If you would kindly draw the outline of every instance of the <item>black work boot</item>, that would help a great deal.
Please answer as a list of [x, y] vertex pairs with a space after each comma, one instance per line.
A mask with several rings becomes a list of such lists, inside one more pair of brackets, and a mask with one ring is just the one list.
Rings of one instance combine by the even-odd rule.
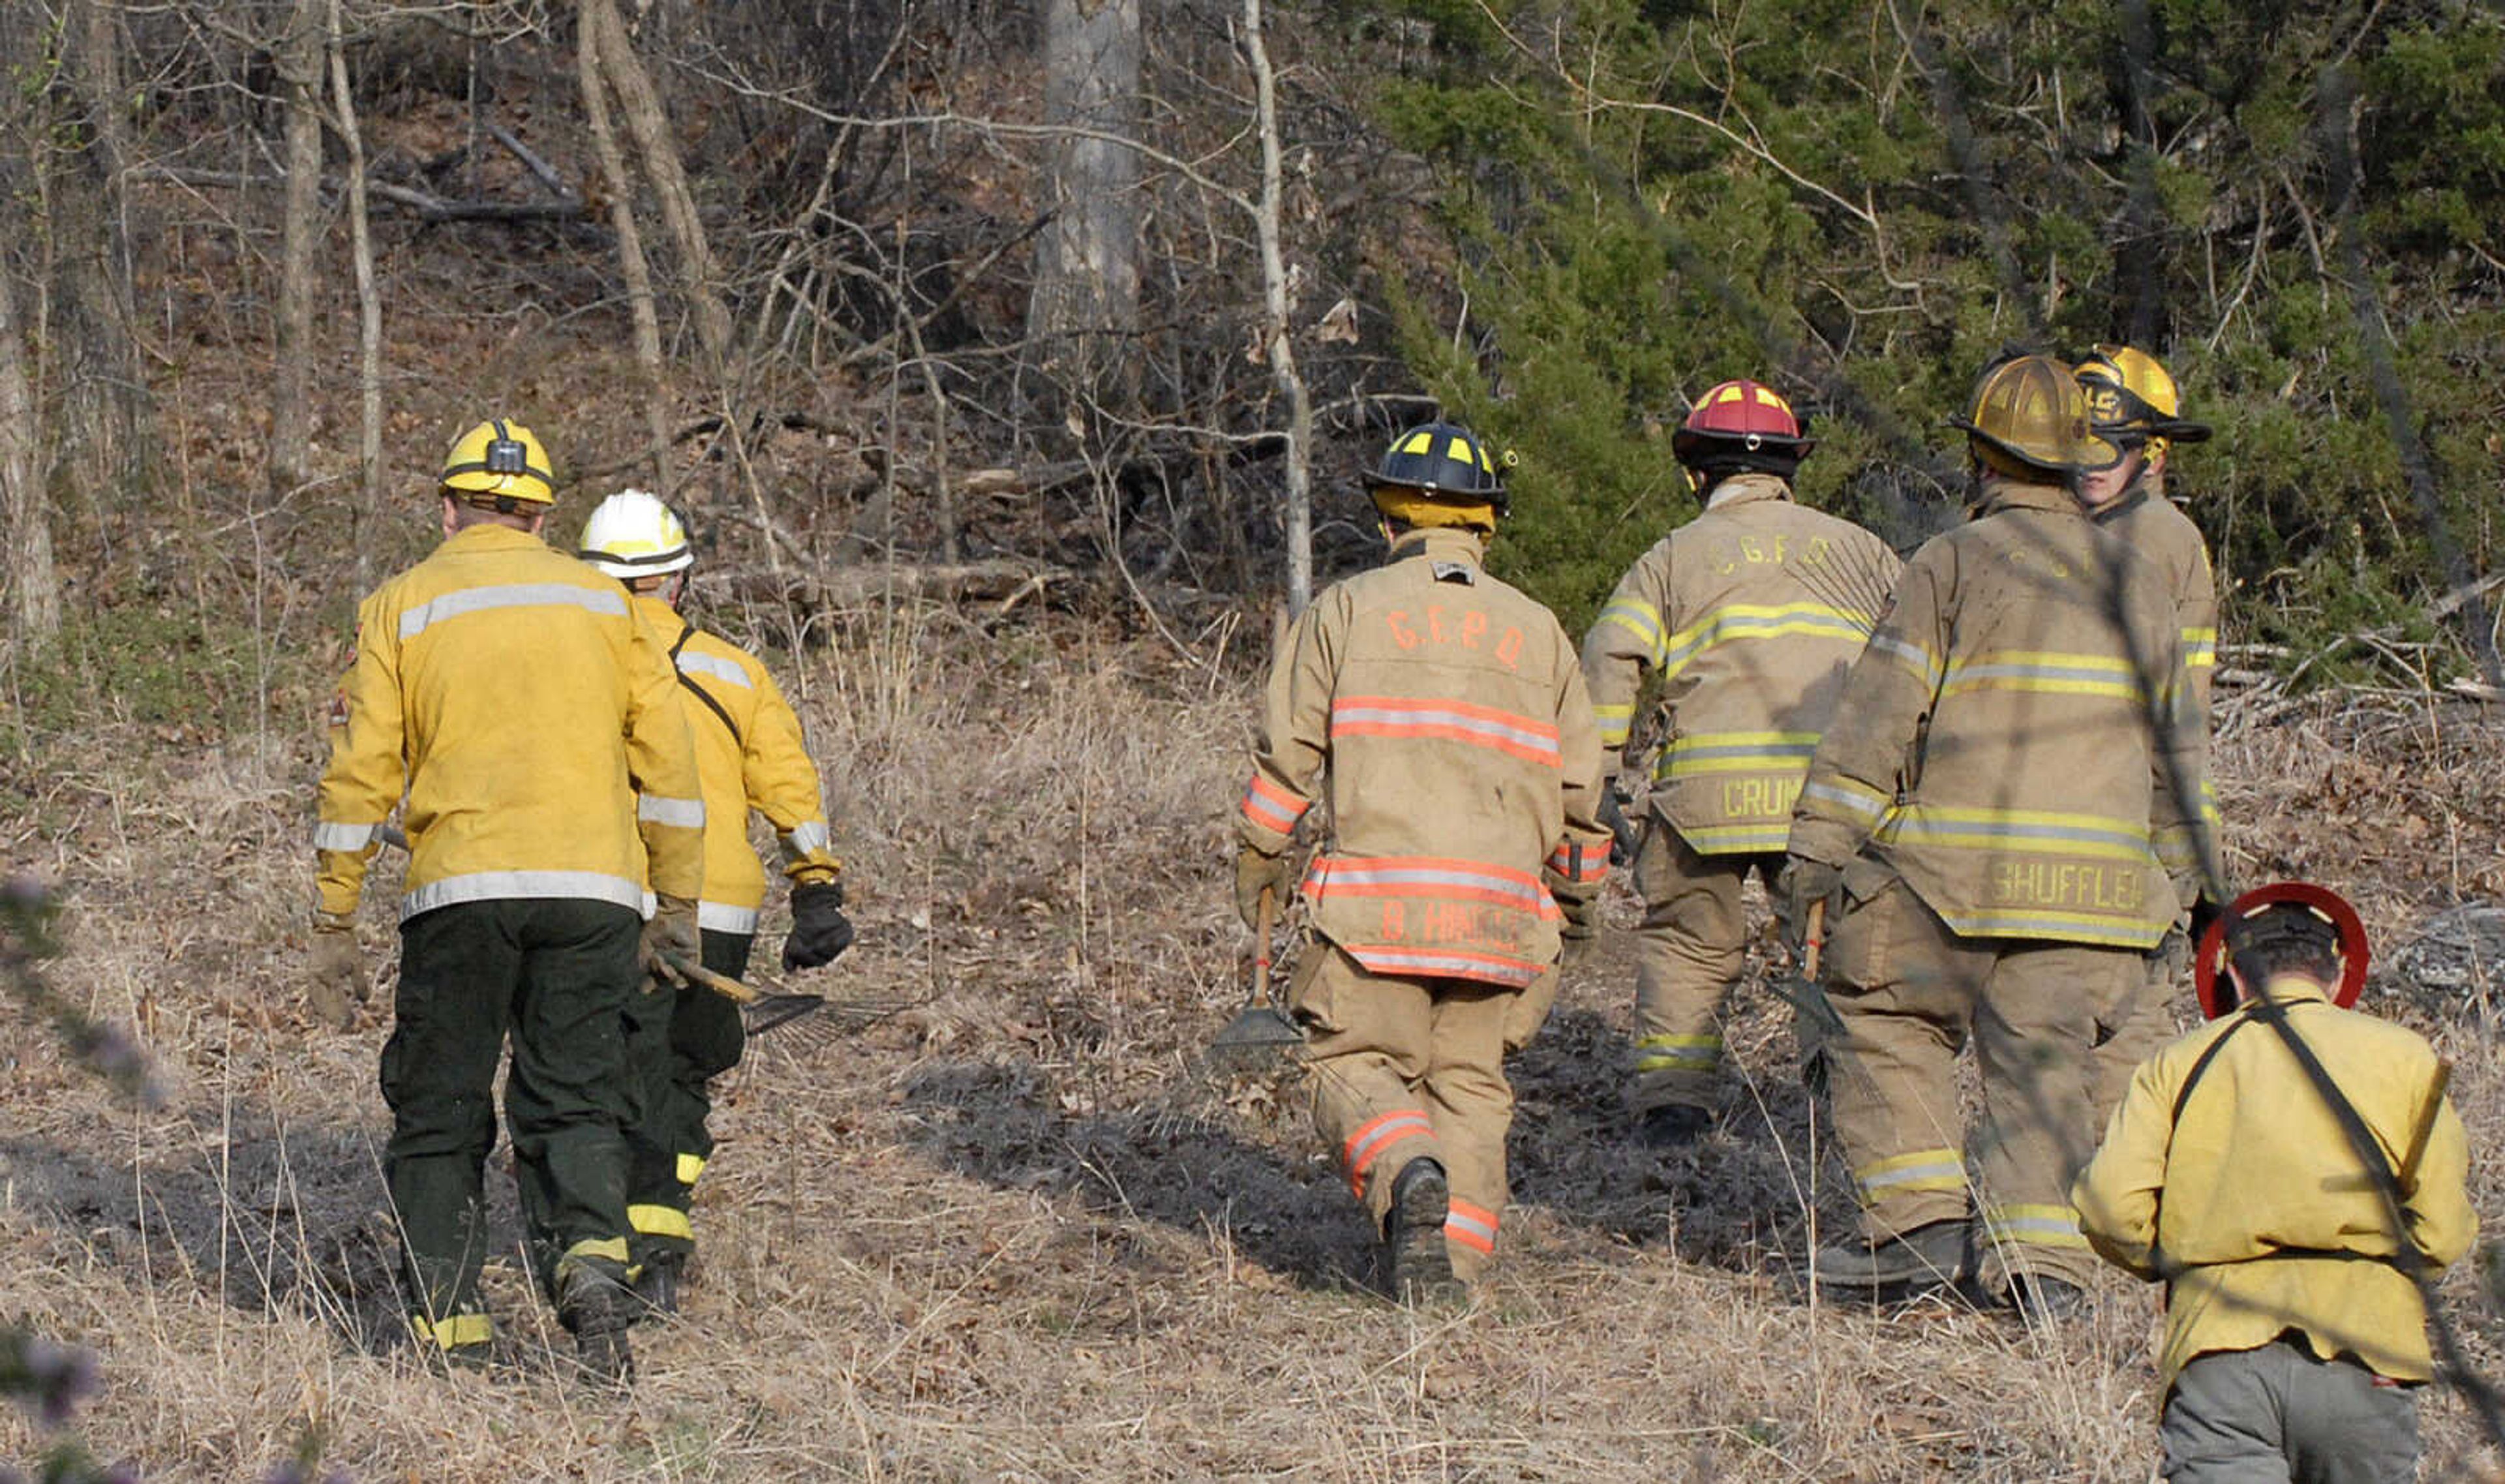
[[2018, 1273], [2012, 1275], [2005, 1298], [2010, 1307], [2028, 1324], [2039, 1324], [2075, 1318], [2089, 1305], [2091, 1294], [2082, 1286], [2048, 1275]]
[[1708, 1109], [1691, 1105], [1669, 1104], [1647, 1110], [1641, 1116], [1639, 1132], [1643, 1143], [1653, 1150], [1666, 1152], [1687, 1148], [1713, 1126], [1713, 1116]]
[[1903, 1234], [1873, 1244], [1857, 1240], [1819, 1249], [1816, 1260], [1816, 1279], [1819, 1289], [1876, 1298], [1906, 1297], [1952, 1285], [1958, 1276], [1965, 1257], [1967, 1223], [1960, 1219], [1930, 1222]]
[[558, 1281], [557, 1314], [560, 1322], [576, 1338], [578, 1364], [585, 1379], [595, 1384], [622, 1388], [633, 1381], [633, 1359], [627, 1331], [644, 1310], [642, 1302], [617, 1275], [588, 1264], [578, 1263], [564, 1269]]
[[685, 1257], [682, 1254], [672, 1253], [655, 1255], [646, 1260], [636, 1274], [632, 1285], [633, 1292], [652, 1316], [674, 1316], [679, 1312], [681, 1288], [684, 1277]]
[[1465, 1296], [1465, 1290], [1453, 1272], [1444, 1228], [1449, 1213], [1449, 1185], [1443, 1166], [1434, 1159], [1422, 1157], [1409, 1161], [1394, 1179], [1391, 1208], [1385, 1219], [1384, 1263], [1387, 1290], [1396, 1301], [1412, 1305], [1449, 1302]]

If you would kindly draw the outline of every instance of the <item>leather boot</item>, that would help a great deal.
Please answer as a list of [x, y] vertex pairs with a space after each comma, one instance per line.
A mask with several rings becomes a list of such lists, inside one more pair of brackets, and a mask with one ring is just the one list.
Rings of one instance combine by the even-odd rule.
[[577, 1263], [562, 1269], [558, 1283], [557, 1310], [559, 1321], [576, 1338], [578, 1363], [584, 1378], [596, 1385], [623, 1388], [633, 1380], [633, 1361], [628, 1330], [645, 1307], [619, 1276], [586, 1263]]
[[1879, 1296], [1907, 1296], [1951, 1285], [1958, 1278], [1965, 1256], [1967, 1223], [1959, 1219], [1930, 1222], [1901, 1235], [1873, 1244], [1855, 1241], [1820, 1249], [1817, 1255], [1817, 1282], [1821, 1289]]
[[1391, 1209], [1385, 1219], [1384, 1262], [1388, 1290], [1396, 1301], [1412, 1305], [1447, 1302], [1464, 1297], [1466, 1291], [1453, 1272], [1444, 1228], [1449, 1212], [1449, 1185], [1443, 1166], [1432, 1158], [1412, 1159], [1395, 1177]]

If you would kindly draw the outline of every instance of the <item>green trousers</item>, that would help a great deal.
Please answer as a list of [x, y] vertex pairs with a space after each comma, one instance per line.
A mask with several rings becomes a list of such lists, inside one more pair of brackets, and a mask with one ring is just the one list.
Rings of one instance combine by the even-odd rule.
[[495, 1140], [494, 1081], [509, 1035], [512, 1053], [505, 1103], [532, 1267], [552, 1298], [571, 1264], [588, 1264], [622, 1278], [626, 1266], [625, 1130], [637, 1113], [625, 1058], [637, 982], [638, 915], [629, 908], [591, 900], [493, 900], [440, 907], [405, 921], [394, 1029], [379, 1061], [381, 1090], [395, 1121], [385, 1154], [385, 1178], [403, 1233], [405, 1276], [419, 1336], [450, 1348], [487, 1341], [489, 1330], [476, 1287], [487, 1242], [481, 1172]]
[[[630, 1055], [632, 1077], [640, 1090], [644, 1115], [629, 1129], [630, 1159], [626, 1208], [635, 1265], [665, 1255], [683, 1256], [693, 1249], [689, 1213], [694, 1186], [715, 1146], [707, 1126], [710, 1111], [709, 1080], [736, 1065], [745, 1046], [739, 1007], [726, 997], [705, 988], [683, 988], [649, 997], [657, 1013], [639, 1016]], [[736, 979], [745, 973], [754, 936], [707, 931], [701, 933], [702, 964], [711, 971]]]

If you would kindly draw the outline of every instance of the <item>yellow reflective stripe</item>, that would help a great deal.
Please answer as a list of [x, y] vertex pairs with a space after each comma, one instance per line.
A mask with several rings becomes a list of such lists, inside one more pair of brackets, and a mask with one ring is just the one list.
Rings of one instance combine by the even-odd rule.
[[1867, 825], [1877, 822], [1894, 801], [1891, 796], [1848, 778], [1839, 777], [1804, 784], [1802, 797], [1836, 805], [1852, 819]]
[[2064, 1248], [2084, 1248], [2089, 1245], [2080, 1230], [2076, 1210], [2065, 1204], [2021, 1204], [1986, 1207], [1981, 1214], [1986, 1241]]
[[1789, 842], [1788, 821], [1770, 824], [1701, 827], [1675, 827], [1681, 837], [1699, 854], [1708, 855], [1781, 851]]
[[707, 1164], [707, 1159], [700, 1155], [682, 1152], [676, 1156], [676, 1174], [678, 1182], [684, 1185], [694, 1185]]
[[1942, 667], [1940, 662], [1925, 646], [1899, 637], [1882, 634], [1873, 636], [1868, 645], [1869, 651], [1885, 655], [1906, 670], [1927, 690], [1938, 688]]
[[1871, 1203], [1887, 1192], [1904, 1191], [1963, 1190], [1966, 1182], [1960, 1152], [1952, 1148], [1938, 1148], [1917, 1150], [1885, 1158], [1855, 1169], [1852, 1174], [1865, 1203]]
[[1883, 843], [1913, 842], [1951, 848], [1985, 849], [2132, 862], [2144, 861], [2150, 855], [2150, 835], [2144, 827], [2111, 817], [2046, 811], [1958, 807], [1916, 802], [1900, 807], [1877, 831]]
[[2045, 693], [2096, 695], [2137, 700], [2143, 694], [2138, 672], [2130, 660], [2107, 655], [2046, 652], [1989, 652], [1956, 660], [1947, 668], [1943, 695], [1982, 689], [1999, 689]]
[[1818, 732], [1746, 732], [1699, 733], [1674, 738], [1660, 770], [1663, 777], [1678, 777], [1724, 772], [1804, 771], [1819, 741]]
[[1601, 614], [1596, 626], [1615, 624], [1625, 629], [1644, 646], [1645, 652], [1656, 665], [1661, 662], [1664, 650], [1664, 623], [1656, 606], [1633, 597], [1613, 597]]
[[1703, 1035], [1658, 1035], [1643, 1037], [1637, 1042], [1638, 1050], [1655, 1053], [1640, 1056], [1636, 1064], [1637, 1073], [1647, 1073], [1666, 1070], [1711, 1071], [1716, 1066], [1723, 1048], [1723, 1038], [1717, 1034]]
[[493, 1340], [491, 1317], [483, 1313], [460, 1313], [431, 1323], [424, 1315], [410, 1315], [409, 1322], [411, 1332], [420, 1343], [434, 1345], [445, 1350], [460, 1346], [488, 1344]]
[[1942, 918], [1958, 936], [2045, 937], [2145, 950], [2162, 936], [2162, 929], [2135, 915], [2099, 914], [2044, 908], [2017, 910], [1986, 910], [1970, 913], [1940, 913]]
[[1430, 452], [1432, 445], [1432, 433], [1422, 429], [1403, 442], [1398, 451], [1405, 453], [1422, 453]]
[[590, 1258], [608, 1259], [623, 1265], [629, 1260], [629, 1245], [624, 1237], [586, 1239], [576, 1243], [566, 1249], [560, 1260]]
[[1660, 665], [1665, 678], [1675, 676], [1699, 654], [1723, 643], [1799, 635], [1817, 635], [1857, 644], [1868, 640], [1876, 620], [1868, 613], [1811, 603], [1772, 605], [1725, 604], [1692, 626], [1670, 636], [1664, 645]]
[[675, 1208], [659, 1205], [630, 1204], [626, 1211], [629, 1225], [634, 1231], [646, 1235], [692, 1240], [692, 1231], [688, 1214]]
[[1634, 702], [1622, 704], [1596, 704], [1593, 708], [1604, 747], [1622, 747], [1631, 731], [1635, 708]]

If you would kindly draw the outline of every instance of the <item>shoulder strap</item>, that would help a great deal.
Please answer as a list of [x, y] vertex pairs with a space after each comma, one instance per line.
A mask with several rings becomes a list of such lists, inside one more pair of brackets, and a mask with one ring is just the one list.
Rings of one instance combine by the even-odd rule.
[[2214, 1059], [2229, 1040], [2248, 1023], [2250, 1016], [2240, 1016], [2205, 1048], [2189, 1070], [2174, 1101], [2170, 1121], [2170, 1130], [2178, 1125], [2190, 1097]]
[[738, 726], [720, 701], [698, 685], [678, 665], [679, 654], [695, 631], [692, 624], [684, 624], [681, 634], [668, 651], [673, 670], [681, 686], [704, 704], [729, 732], [734, 744], [745, 746]]

